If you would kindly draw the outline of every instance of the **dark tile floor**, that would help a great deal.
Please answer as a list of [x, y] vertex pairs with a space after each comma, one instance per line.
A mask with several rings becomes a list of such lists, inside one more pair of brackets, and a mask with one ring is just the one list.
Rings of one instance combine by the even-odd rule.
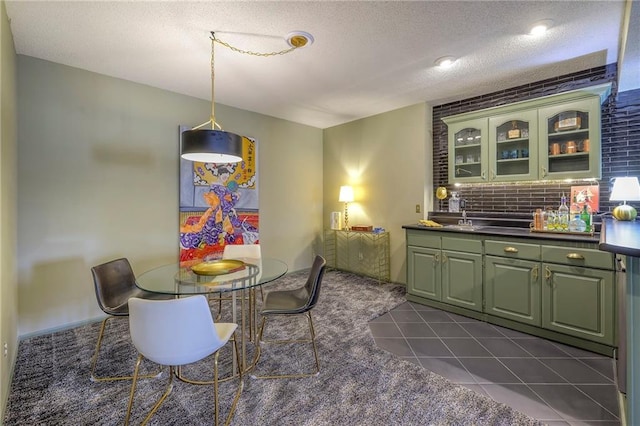
[[418, 304], [407, 302], [370, 322], [370, 329], [378, 346], [461, 385], [489, 396], [549, 425], [620, 425], [619, 412], [612, 359], [607, 357], [461, 316]]

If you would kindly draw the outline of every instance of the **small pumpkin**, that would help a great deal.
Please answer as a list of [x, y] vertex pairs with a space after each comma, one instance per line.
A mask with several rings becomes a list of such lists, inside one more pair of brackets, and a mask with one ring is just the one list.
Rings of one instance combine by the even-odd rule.
[[621, 221], [632, 221], [636, 219], [637, 213], [636, 209], [629, 205], [626, 204], [615, 207], [612, 213], [614, 218]]

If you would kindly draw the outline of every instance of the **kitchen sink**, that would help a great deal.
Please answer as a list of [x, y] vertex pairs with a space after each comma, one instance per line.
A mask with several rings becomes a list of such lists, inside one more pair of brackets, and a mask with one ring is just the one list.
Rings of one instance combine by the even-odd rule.
[[445, 228], [450, 229], [452, 229], [464, 231], [473, 231], [478, 230], [483, 228], [483, 226], [472, 225], [464, 224], [454, 224], [450, 225], [445, 225]]

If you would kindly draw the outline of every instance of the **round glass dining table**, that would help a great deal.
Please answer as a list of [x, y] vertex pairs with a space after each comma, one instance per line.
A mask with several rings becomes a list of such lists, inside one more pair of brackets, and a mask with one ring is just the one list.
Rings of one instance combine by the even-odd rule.
[[232, 261], [238, 260], [243, 263], [244, 268], [235, 271], [230, 268], [228, 273], [217, 275], [196, 274], [192, 269], [196, 265], [206, 264], [208, 262], [196, 263], [182, 262], [161, 266], [142, 273], [136, 279], [136, 285], [140, 288], [150, 292], [183, 296], [197, 294], [232, 292], [250, 289], [270, 283], [285, 275], [288, 270], [286, 263], [274, 258], [239, 258]]
[[[286, 263], [274, 258], [238, 258], [213, 260], [209, 262], [183, 262], [161, 266], [145, 272], [136, 277], [136, 286], [146, 291], [183, 297], [198, 294], [219, 297], [226, 293], [231, 296], [232, 322], [237, 323], [240, 333], [239, 338], [242, 368], [246, 371], [254, 366], [260, 354], [257, 325], [257, 307], [255, 289], [272, 282], [285, 275], [288, 270]], [[252, 342], [254, 347], [252, 361], [247, 360], [248, 347]], [[191, 380], [180, 377], [184, 381], [200, 384], [209, 383]]]

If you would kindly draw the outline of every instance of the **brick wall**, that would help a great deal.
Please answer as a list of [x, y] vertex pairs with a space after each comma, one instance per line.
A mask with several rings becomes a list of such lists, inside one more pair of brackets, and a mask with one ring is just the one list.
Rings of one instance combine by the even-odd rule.
[[[610, 82], [612, 83], [612, 94], [602, 106], [602, 179], [596, 183], [600, 188], [600, 212], [609, 212], [616, 204], [608, 201], [611, 185], [611, 179], [618, 176], [640, 176], [640, 89], [617, 94], [616, 85], [617, 68], [615, 64], [586, 70], [480, 96], [433, 107], [433, 171], [434, 191], [439, 186], [444, 186], [451, 190], [457, 190], [468, 202], [468, 210], [476, 212], [502, 212], [529, 213], [538, 208], [557, 207], [562, 193], [569, 195], [571, 185], [590, 184], [586, 181], [564, 182], [540, 182], [489, 184], [465, 184], [458, 188], [448, 185], [448, 140], [447, 127], [441, 119], [447, 116], [488, 108]], [[443, 208], [448, 208], [445, 200]]]

